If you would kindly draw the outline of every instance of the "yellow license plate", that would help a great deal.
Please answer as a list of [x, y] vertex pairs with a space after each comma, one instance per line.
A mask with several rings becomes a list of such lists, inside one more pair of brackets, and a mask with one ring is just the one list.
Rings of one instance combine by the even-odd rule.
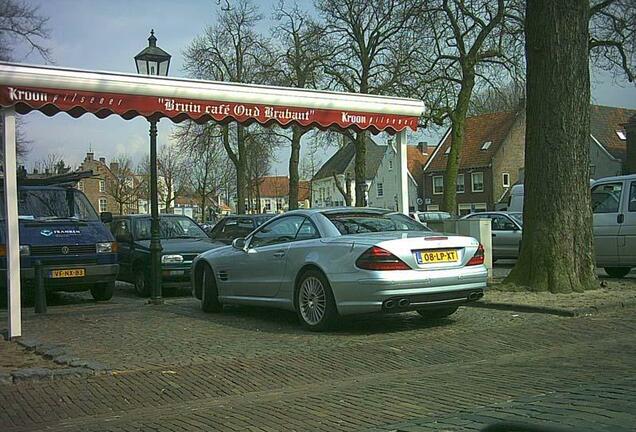
[[50, 275], [51, 278], [64, 278], [85, 277], [85, 269], [80, 268], [78, 269], [69, 269], [51, 270]]
[[456, 250], [429, 250], [427, 251], [416, 251], [416, 257], [418, 264], [444, 263], [451, 262], [458, 262], [458, 255]]

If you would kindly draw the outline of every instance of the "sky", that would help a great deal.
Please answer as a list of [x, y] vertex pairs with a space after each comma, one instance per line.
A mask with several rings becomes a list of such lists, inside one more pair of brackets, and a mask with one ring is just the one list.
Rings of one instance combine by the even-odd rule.
[[[133, 57], [146, 46], [150, 29], [154, 29], [158, 40], [157, 45], [172, 55], [169, 76], [185, 77], [182, 52], [191, 41], [203, 32], [206, 26], [214, 23], [216, 12], [216, 0], [32, 0], [28, 3], [39, 6], [41, 14], [49, 18], [50, 38], [44, 44], [51, 49], [51, 56], [56, 66], [132, 73], [136, 72]], [[77, 120], [63, 113], [48, 117], [36, 111], [23, 116], [26, 136], [31, 142], [30, 151], [25, 161], [28, 169], [51, 153], [60, 154], [68, 165], [75, 166], [80, 164], [89, 148], [99, 157], [105, 157], [108, 161], [123, 153], [130, 155], [134, 161], [140, 161], [149, 150], [148, 123], [143, 117], [127, 121], [115, 115], [101, 120], [88, 113]], [[636, 109], [636, 86], [628, 83], [615, 83], [602, 73], [594, 72], [592, 78], [593, 103]], [[287, 175], [289, 148], [283, 148], [278, 151], [270, 174]], [[255, 0], [265, 17], [259, 29], [262, 33], [270, 33], [272, 0]], [[165, 118], [159, 122], [158, 135], [159, 147], [169, 141], [173, 124]], [[19, 47], [14, 54], [17, 60], [25, 63], [42, 64], [43, 60], [35, 54], [26, 55]], [[426, 140], [435, 144], [442, 132], [438, 130], [411, 137], [410, 141]], [[330, 149], [322, 154], [324, 159], [336, 150]], [[310, 0], [301, 0], [300, 4], [311, 5]]]

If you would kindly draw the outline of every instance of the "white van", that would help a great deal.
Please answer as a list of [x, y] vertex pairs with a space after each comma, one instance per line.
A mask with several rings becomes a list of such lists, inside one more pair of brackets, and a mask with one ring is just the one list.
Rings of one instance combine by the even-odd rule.
[[598, 267], [603, 267], [608, 274], [613, 277], [623, 277], [629, 273], [632, 268], [636, 267], [636, 174], [603, 178], [594, 182], [592, 186], [592, 196], [593, 222], [596, 263]]
[[[623, 277], [629, 273], [632, 268], [636, 267], [636, 174], [623, 176], [607, 177], [591, 182], [592, 194], [593, 224], [596, 265], [604, 268], [608, 275], [615, 277]], [[523, 212], [524, 184], [516, 184], [510, 188], [508, 212]]]

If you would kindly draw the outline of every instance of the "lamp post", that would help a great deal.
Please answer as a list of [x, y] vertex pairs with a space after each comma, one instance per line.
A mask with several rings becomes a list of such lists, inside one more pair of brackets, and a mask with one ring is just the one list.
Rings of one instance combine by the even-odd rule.
[[[158, 205], [157, 180], [157, 145], [156, 143], [158, 118], [149, 118], [150, 126], [149, 134], [150, 138], [150, 192], [151, 216], [150, 267], [151, 275], [150, 279], [151, 291], [151, 298], [150, 302], [153, 304], [159, 304], [163, 303], [161, 285], [161, 256], [160, 225]], [[148, 46], [134, 57], [138, 74], [144, 74], [152, 76], [167, 76], [171, 57], [168, 53], [155, 45], [157, 40], [154, 34], [154, 30], [152, 30], [148, 41]]]

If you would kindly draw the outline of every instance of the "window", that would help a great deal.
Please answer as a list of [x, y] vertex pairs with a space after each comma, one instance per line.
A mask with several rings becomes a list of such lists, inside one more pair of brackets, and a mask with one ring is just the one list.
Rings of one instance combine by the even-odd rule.
[[511, 220], [504, 216], [496, 215], [491, 216], [492, 224], [492, 231], [514, 231], [517, 227]]
[[266, 209], [264, 210], [268, 212], [272, 210], [271, 201], [272, 200], [266, 199], [265, 202], [264, 207]]
[[475, 192], [483, 192], [484, 190], [483, 173], [481, 172], [471, 173], [472, 183], [472, 191]]
[[636, 212], [636, 182], [632, 182], [630, 188], [630, 194], [628, 204], [628, 211], [631, 212]]
[[377, 183], [377, 196], [379, 197], [383, 197], [383, 183]]
[[451, 146], [449, 145], [444, 153], [446, 155], [450, 154], [451, 148]]
[[506, 188], [510, 187], [510, 177], [509, 173], [502, 173], [502, 179], [503, 187]]
[[483, 143], [480, 149], [483, 151], [484, 151], [489, 149], [492, 143], [491, 141], [487, 141]]
[[300, 227], [296, 236], [295, 240], [298, 241], [313, 239], [320, 237], [318, 231], [314, 225], [309, 219], [305, 219]]
[[466, 215], [471, 213], [471, 205], [469, 204], [458, 204], [458, 214], [461, 215]]
[[465, 189], [464, 178], [464, 174], [458, 174], [457, 177], [456, 192], [459, 193], [464, 193]]
[[592, 189], [592, 207], [593, 213], [615, 213], [619, 211], [619, 207], [622, 189], [622, 183], [620, 182], [614, 183], [602, 184], [597, 186]]
[[106, 198], [100, 198], [99, 201], [99, 212], [106, 212], [107, 210], [107, 202]]
[[260, 227], [252, 236], [250, 242], [250, 247], [254, 248], [290, 242], [295, 239], [300, 227], [303, 223], [305, 218], [301, 216], [290, 216], [280, 218]]
[[621, 130], [617, 130], [616, 133], [619, 138], [620, 139], [624, 141], [625, 139], [626, 141], [626, 136], [625, 132]]
[[105, 192], [105, 181], [103, 180], [99, 180], [99, 192]]
[[83, 181], [79, 181], [77, 185], [78, 190], [83, 191], [84, 191], [84, 183]]
[[130, 230], [129, 221], [125, 219], [120, 219], [122, 220], [117, 220], [113, 222], [111, 226], [111, 230], [116, 240], [122, 239], [122, 240], [127, 238], [130, 239], [131, 232]]
[[381, 213], [360, 211], [355, 213], [350, 212], [342, 213], [329, 213], [325, 215], [338, 230], [342, 235], [374, 232], [401, 231], [429, 231], [423, 225], [415, 221], [409, 217], [401, 213]]
[[433, 194], [443, 194], [443, 176], [434, 176], [433, 179]]
[[487, 209], [486, 203], [461, 203], [463, 204], [458, 204], [458, 212], [460, 215], [464, 215], [472, 213], [481, 212], [486, 211]]
[[426, 211], [439, 211], [439, 205], [427, 205], [426, 209], [428, 210]]
[[391, 160], [389, 160], [389, 170], [391, 171], [393, 168], [393, 161]]

